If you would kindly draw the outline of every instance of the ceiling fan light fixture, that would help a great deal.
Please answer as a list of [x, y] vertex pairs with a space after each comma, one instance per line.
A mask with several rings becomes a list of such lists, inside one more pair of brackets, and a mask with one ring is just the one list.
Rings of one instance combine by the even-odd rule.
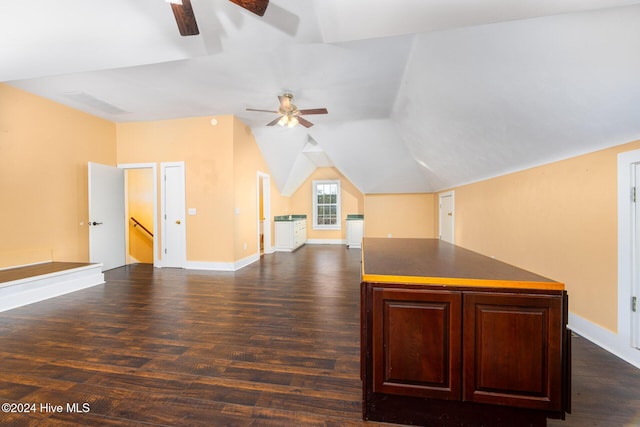
[[287, 127], [291, 128], [296, 126], [299, 122], [299, 121], [296, 117], [289, 114], [285, 114], [278, 120], [277, 124], [283, 127]]
[[177, 5], [181, 5], [182, 7], [183, 3], [182, 0], [165, 0], [166, 3], [176, 4]]
[[281, 126], [283, 127], [287, 125], [288, 123], [288, 116], [284, 115], [283, 115], [277, 123]]

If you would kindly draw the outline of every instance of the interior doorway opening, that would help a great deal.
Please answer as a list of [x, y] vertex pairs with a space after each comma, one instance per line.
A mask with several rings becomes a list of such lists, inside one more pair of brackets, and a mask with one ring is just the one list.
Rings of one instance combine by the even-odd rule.
[[261, 172], [257, 172], [257, 228], [257, 243], [259, 250], [259, 255], [261, 256], [266, 253], [272, 253], [273, 251], [271, 244], [271, 227], [272, 225], [270, 215], [270, 177], [268, 174]]
[[141, 164], [121, 164], [117, 166], [125, 170], [125, 205], [126, 225], [125, 230], [126, 252], [126, 264], [140, 263], [158, 265], [157, 232], [157, 167], [155, 163], [145, 163]]

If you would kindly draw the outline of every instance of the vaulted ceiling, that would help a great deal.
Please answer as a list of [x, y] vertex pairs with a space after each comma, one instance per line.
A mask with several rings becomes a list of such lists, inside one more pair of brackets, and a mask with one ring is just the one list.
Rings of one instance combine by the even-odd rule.
[[[271, 0], [264, 18], [256, 16], [225, 0], [192, 0], [201, 35], [180, 37], [170, 6], [163, 0], [23, 0], [3, 3], [0, 23], [0, 81], [115, 122], [143, 121], [234, 114], [251, 127], [280, 191], [290, 195], [317, 166], [334, 165], [364, 193], [396, 193], [431, 192], [635, 140], [640, 137], [640, 1], [603, 0]], [[264, 126], [277, 116], [269, 113], [249, 112], [245, 108], [278, 109], [277, 95], [292, 91], [299, 109], [326, 107], [330, 114], [307, 116], [316, 126], [288, 128]]]

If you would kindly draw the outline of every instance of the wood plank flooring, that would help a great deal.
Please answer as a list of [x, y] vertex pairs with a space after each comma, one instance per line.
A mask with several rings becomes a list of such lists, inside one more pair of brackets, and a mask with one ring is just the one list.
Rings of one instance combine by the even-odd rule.
[[25, 279], [36, 276], [49, 274], [77, 268], [84, 267], [91, 265], [87, 263], [57, 262], [46, 262], [37, 264], [0, 270], [0, 284], [7, 283], [13, 281]]
[[[0, 412], [0, 425], [18, 426], [364, 426], [386, 425], [361, 421], [361, 384], [359, 378], [359, 279], [360, 251], [339, 246], [307, 245], [292, 253], [275, 253], [235, 273], [158, 269], [145, 265], [135, 265], [105, 272], [107, 283], [53, 299], [0, 313], [0, 403], [35, 403], [35, 410], [28, 413]], [[550, 421], [551, 426], [640, 426], [640, 372], [581, 338], [574, 338], [573, 414], [565, 421]]]

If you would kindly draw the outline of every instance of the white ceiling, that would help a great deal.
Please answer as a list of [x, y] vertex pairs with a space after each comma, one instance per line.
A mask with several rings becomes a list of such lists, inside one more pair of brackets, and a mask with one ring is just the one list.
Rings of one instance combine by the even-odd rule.
[[[115, 122], [159, 120], [184, 117], [234, 114], [251, 127], [280, 190], [290, 195], [317, 166], [334, 165], [364, 193], [431, 192], [630, 141], [640, 138], [640, 1], [588, 0], [272, 0], [262, 19], [225, 0], [192, 0], [201, 34], [193, 37], [180, 37], [169, 5], [162, 0], [21, 0], [3, 4], [0, 19], [0, 81]], [[307, 116], [316, 126], [289, 129], [263, 126], [277, 116], [268, 113], [247, 112], [245, 108], [278, 109], [277, 94], [292, 91], [299, 109], [326, 107], [330, 114]]]

